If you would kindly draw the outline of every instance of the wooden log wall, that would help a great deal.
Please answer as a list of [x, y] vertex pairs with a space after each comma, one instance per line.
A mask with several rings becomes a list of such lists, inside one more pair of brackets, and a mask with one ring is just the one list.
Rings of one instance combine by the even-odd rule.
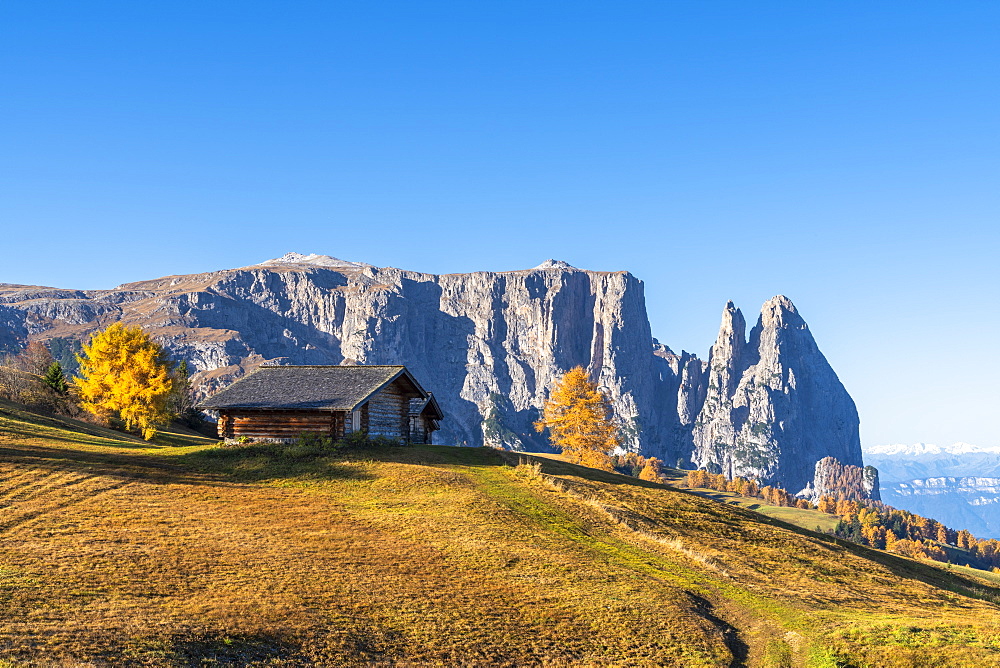
[[409, 417], [409, 434], [410, 442], [416, 444], [429, 444], [431, 441], [429, 425], [427, 420], [423, 416]]
[[236, 439], [243, 437], [254, 439], [294, 439], [307, 432], [321, 434], [339, 438], [344, 435], [345, 412], [297, 411], [227, 411], [220, 414], [220, 434], [223, 438]]
[[405, 439], [408, 435], [408, 397], [403, 394], [397, 384], [393, 383], [380, 391], [367, 402], [368, 414], [368, 423], [367, 427], [369, 435], [374, 436], [380, 435], [392, 438]]
[[223, 439], [233, 438], [232, 421], [227, 412], [220, 412], [217, 427], [219, 437]]

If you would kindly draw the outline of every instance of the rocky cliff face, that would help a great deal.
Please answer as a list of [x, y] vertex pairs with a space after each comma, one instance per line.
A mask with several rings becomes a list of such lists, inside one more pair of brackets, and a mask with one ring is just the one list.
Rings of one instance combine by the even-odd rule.
[[856, 415], [852, 403], [789, 301], [780, 297], [768, 303], [747, 344], [742, 314], [730, 303], [708, 364], [686, 352], [678, 354], [651, 338], [641, 281], [626, 272], [591, 272], [552, 260], [527, 271], [434, 275], [339, 260], [325, 256], [292, 254], [247, 268], [138, 282], [103, 291], [83, 291], [0, 284], [0, 347], [21, 345], [27, 340], [78, 340], [116, 320], [143, 326], [178, 359], [187, 359], [202, 394], [211, 393], [263, 363], [326, 364], [405, 364], [438, 399], [447, 416], [436, 438], [443, 443], [485, 444], [512, 449], [546, 449], [546, 444], [532, 427], [554, 381], [572, 366], [582, 365], [613, 401], [627, 448], [664, 459], [669, 465], [694, 463], [800, 490], [818, 459], [831, 455], [846, 463], [860, 464]]
[[724, 309], [720, 332], [709, 358], [707, 397], [693, 428], [694, 463], [698, 466], [775, 485], [796, 492], [812, 481], [815, 463], [827, 455], [849, 465], [862, 466], [858, 417], [855, 405], [817, 346], [805, 322], [787, 297], [779, 296], [766, 302], [748, 340], [744, 339], [745, 322], [741, 313], [731, 302]]
[[706, 399], [707, 385], [707, 364], [694, 355], [683, 351], [679, 354], [675, 353], [668, 347], [653, 339], [655, 386], [654, 405], [660, 419], [657, 450], [646, 454], [654, 454], [671, 466], [690, 469], [692, 450], [692, 429]]
[[493, 445], [516, 449], [545, 449], [545, 441], [531, 428], [554, 380], [572, 366], [583, 365], [611, 397], [628, 436], [627, 447], [659, 453], [658, 445], [672, 424], [662, 425], [656, 401], [660, 379], [654, 366], [642, 282], [626, 272], [589, 272], [552, 260], [533, 270], [497, 273], [483, 272], [440, 276], [347, 262], [325, 256], [293, 255], [242, 269], [145, 281], [105, 291], [79, 291], [0, 285], [0, 321], [9, 340], [79, 338], [116, 320], [144, 326], [178, 359], [188, 359], [202, 393], [210, 393], [265, 362], [305, 364], [405, 364], [438, 398], [447, 417], [438, 436], [442, 442]]

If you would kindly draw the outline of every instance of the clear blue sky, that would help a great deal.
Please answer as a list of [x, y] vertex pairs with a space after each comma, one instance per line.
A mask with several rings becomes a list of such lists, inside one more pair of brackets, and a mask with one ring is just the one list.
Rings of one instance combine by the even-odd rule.
[[40, 3], [14, 0], [0, 4], [0, 281], [91, 288], [164, 275], [247, 265], [294, 250], [431, 272], [523, 269], [551, 256], [588, 269], [629, 270], [644, 280], [654, 334], [673, 347], [706, 353], [726, 299], [734, 299], [753, 320], [762, 301], [781, 292], [795, 301], [860, 408], [864, 443], [931, 441], [999, 445], [1000, 319], [997, 306], [1000, 196], [1000, 5], [994, 2], [606, 2]]

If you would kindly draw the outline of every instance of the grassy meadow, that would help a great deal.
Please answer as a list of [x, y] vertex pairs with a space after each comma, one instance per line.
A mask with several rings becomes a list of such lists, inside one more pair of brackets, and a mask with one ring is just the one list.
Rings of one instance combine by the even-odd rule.
[[1000, 582], [995, 575], [897, 557], [811, 532], [808, 518], [787, 516], [759, 507], [760, 500], [720, 498], [571, 465], [553, 457], [520, 456], [495, 450], [438, 446], [330, 451], [298, 446], [222, 447], [192, 433], [166, 433], [149, 443], [71, 420], [42, 417], [0, 403], [0, 659], [10, 665], [650, 666], [1000, 666]]

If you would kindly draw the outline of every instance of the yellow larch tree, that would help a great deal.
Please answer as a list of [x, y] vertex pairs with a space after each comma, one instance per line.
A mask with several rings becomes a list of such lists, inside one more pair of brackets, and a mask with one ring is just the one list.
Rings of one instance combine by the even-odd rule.
[[817, 503], [818, 510], [828, 514], [834, 514], [836, 511], [836, 501], [830, 496], [822, 495]]
[[128, 327], [118, 322], [94, 334], [79, 356], [80, 374], [75, 380], [81, 399], [81, 406], [87, 411], [105, 420], [120, 421], [126, 430], [139, 432], [145, 440], [150, 440], [156, 433], [156, 428], [167, 423], [171, 417], [167, 406], [173, 383], [170, 372], [170, 363], [164, 351], [139, 327]]
[[655, 482], [660, 482], [663, 471], [662, 462], [658, 458], [652, 457], [647, 459], [638, 476], [638, 479]]
[[702, 469], [687, 472], [687, 485], [691, 488], [706, 488], [708, 484], [708, 475], [706, 470]]
[[558, 382], [544, 408], [542, 419], [534, 424], [539, 433], [548, 428], [552, 445], [559, 449], [569, 461], [591, 467], [611, 471], [613, 467], [609, 454], [619, 443], [617, 428], [613, 421], [610, 403], [598, 389], [596, 384], [589, 381], [584, 369], [578, 366], [566, 373]]

